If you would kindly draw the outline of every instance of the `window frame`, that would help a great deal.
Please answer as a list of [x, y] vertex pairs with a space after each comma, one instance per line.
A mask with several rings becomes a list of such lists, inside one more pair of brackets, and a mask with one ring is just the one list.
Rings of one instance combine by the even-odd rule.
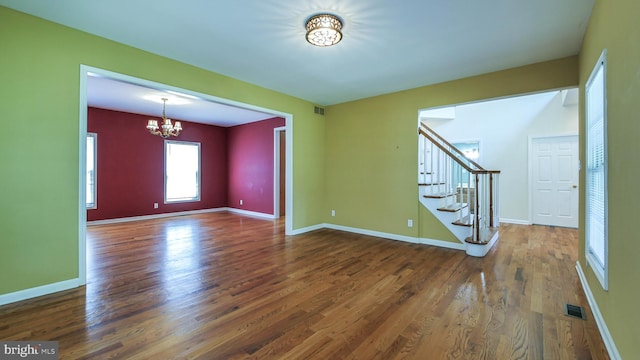
[[[92, 189], [93, 201], [92, 203], [88, 203], [88, 197], [85, 197], [85, 206], [87, 210], [97, 209], [97, 151], [98, 147], [97, 145], [98, 137], [98, 133], [87, 132], [85, 142], [87, 142], [86, 147], [86, 151], [88, 152], [89, 148], [88, 139], [93, 137], [93, 177], [89, 176], [88, 172], [89, 170], [88, 164], [85, 164], [86, 179], [85, 180], [85, 194], [87, 194], [89, 189], [88, 188], [93, 179], [93, 185]], [[88, 162], [89, 158], [88, 154], [86, 154], [86, 161]]]
[[[605, 48], [600, 56], [585, 86], [585, 180], [585, 255], [587, 263], [592, 269], [604, 290], [608, 290], [608, 171], [607, 116], [607, 95], [606, 86], [607, 64], [607, 52]], [[592, 101], [592, 90], [594, 85], [602, 87], [602, 144], [603, 148], [602, 163], [597, 169], [593, 170], [590, 161], [590, 154], [594, 141], [589, 134], [594, 120], [591, 115]], [[603, 211], [602, 218], [594, 219], [594, 215], [600, 217], [600, 214], [591, 214], [591, 200], [593, 196], [590, 190], [592, 185], [591, 173], [602, 171], [602, 180], [599, 188], [603, 194]], [[603, 260], [595, 252], [592, 243], [601, 240], [592, 236], [591, 229], [592, 220], [602, 222], [603, 231], [602, 236]], [[594, 84], [600, 77], [600, 72], [602, 81]]]
[[[191, 202], [196, 202], [200, 201], [201, 197], [201, 143], [197, 142], [184, 141], [170, 140], [165, 140], [164, 143], [164, 204], [171, 204]], [[170, 146], [172, 144], [176, 145], [191, 146], [196, 146], [198, 159], [197, 160], [198, 164], [197, 165], [198, 167], [196, 173], [196, 196], [192, 198], [185, 198], [169, 199], [167, 195], [168, 175], [168, 167], [167, 165], [169, 144]]]

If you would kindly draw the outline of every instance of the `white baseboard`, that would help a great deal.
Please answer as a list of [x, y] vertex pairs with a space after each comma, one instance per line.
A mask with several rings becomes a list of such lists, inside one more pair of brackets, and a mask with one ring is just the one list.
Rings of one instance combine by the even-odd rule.
[[433, 239], [413, 237], [395, 234], [345, 226], [327, 223], [326, 223], [316, 225], [299, 229], [295, 229], [291, 235], [297, 235], [308, 232], [325, 228], [354, 233], [405, 242], [428, 245], [452, 249], [465, 251], [465, 244]]
[[527, 220], [515, 219], [501, 218], [500, 217], [499, 222], [504, 223], [514, 224], [521, 225], [531, 225], [533, 224], [529, 221]]
[[579, 261], [576, 261], [576, 269], [588, 302], [591, 308], [595, 320], [609, 355], [612, 360], [620, 360], [621, 358], [619, 353], [602, 315], [598, 307], [598, 305], [589, 286]]
[[3, 305], [37, 297], [49, 294], [74, 288], [82, 285], [80, 279], [76, 278], [72, 279], [31, 288], [26, 289], [6, 294], [0, 295], [0, 306]]
[[339, 225], [331, 224], [328, 223], [324, 225], [326, 228], [348, 232], [377, 237], [400, 241], [411, 242], [416, 242], [417, 238], [395, 234], [380, 232], [366, 229], [356, 228]]
[[365, 235], [400, 241], [412, 243], [429, 245], [453, 249], [460, 250], [465, 250], [465, 245], [461, 243], [456, 243], [439, 240], [424, 238], [413, 237], [389, 233], [375, 231], [332, 224], [324, 224], [325, 228], [333, 229], [343, 231]]
[[234, 213], [247, 216], [257, 217], [265, 219], [270, 219], [272, 220], [277, 218], [272, 214], [269, 214], [251, 211], [241, 209], [233, 208], [227, 207], [229, 208], [224, 208], [224, 210]]
[[177, 216], [192, 215], [206, 213], [226, 211], [230, 209], [225, 207], [226, 208], [217, 208], [185, 211], [165, 213], [149, 215], [129, 217], [103, 220], [87, 221], [87, 226], [94, 225], [101, 225], [135, 221], [148, 220]]
[[297, 235], [317, 230], [321, 229], [326, 228], [326, 224], [322, 223], [323, 224], [319, 224], [307, 227], [297, 229], [293, 229], [291, 233], [286, 235]]
[[423, 238], [414, 238], [416, 239], [415, 243], [429, 245], [439, 247], [452, 249], [459, 250], [465, 250], [465, 244], [464, 244], [457, 242], [457, 243], [440, 240], [435, 239]]

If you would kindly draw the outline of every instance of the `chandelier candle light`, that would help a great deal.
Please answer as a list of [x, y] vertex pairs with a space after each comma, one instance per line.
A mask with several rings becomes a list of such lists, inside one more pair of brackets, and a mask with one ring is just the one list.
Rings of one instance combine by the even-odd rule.
[[323, 47], [334, 45], [341, 41], [342, 37], [341, 31], [343, 26], [342, 20], [337, 16], [330, 14], [318, 14], [310, 17], [306, 22], [306, 40], [313, 45]]
[[171, 121], [171, 120], [167, 118], [165, 113], [166, 105], [167, 98], [162, 98], [163, 104], [162, 122], [161, 129], [159, 128], [157, 120], [148, 120], [147, 128], [151, 134], [160, 136], [165, 139], [171, 136], [178, 136], [182, 129], [180, 121], [176, 121], [174, 126]]

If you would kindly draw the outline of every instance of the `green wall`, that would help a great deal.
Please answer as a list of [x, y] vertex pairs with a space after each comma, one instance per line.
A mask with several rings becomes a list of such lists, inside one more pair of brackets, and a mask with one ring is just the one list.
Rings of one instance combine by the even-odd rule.
[[[639, 352], [640, 335], [634, 327], [640, 320], [633, 310], [639, 292], [634, 281], [637, 277], [640, 253], [631, 224], [640, 215], [634, 200], [640, 191], [634, 180], [640, 178], [640, 167], [633, 166], [636, 152], [631, 146], [638, 138], [640, 124], [633, 116], [640, 113], [638, 63], [640, 56], [640, 28], [634, 25], [633, 15], [640, 13], [639, 4], [633, 0], [597, 0], [580, 57], [572, 57], [326, 107], [326, 117], [314, 115], [311, 103], [0, 7], [0, 69], [0, 101], [4, 124], [11, 124], [11, 134], [0, 141], [0, 229], [0, 295], [78, 277], [78, 196], [79, 80], [81, 64], [293, 114], [294, 229], [326, 223], [414, 237], [423, 237], [456, 242], [453, 237], [417, 200], [417, 118], [419, 109], [576, 86], [580, 82], [581, 89], [603, 47], [609, 50], [609, 139], [610, 173], [609, 185], [610, 237], [610, 291], [604, 292], [584, 262], [584, 237], [581, 233], [581, 262], [603, 315], [623, 357], [630, 357]], [[414, 219], [414, 228], [407, 228], [408, 218]], [[330, 217], [330, 209], [336, 209], [336, 217]]]
[[255, 105], [293, 115], [293, 172], [294, 230], [323, 222], [324, 162], [324, 117], [312, 114], [314, 104], [207, 71], [11, 10], [0, 6], [0, 101], [2, 113], [2, 125], [11, 125], [11, 133], [0, 140], [0, 234], [0, 295], [75, 278], [78, 274], [79, 100], [80, 68], [82, 64], [215, 96]]
[[[608, 173], [608, 226], [609, 291], [604, 291], [592, 271], [587, 265], [585, 258], [584, 216], [586, 207], [582, 196], [580, 206], [580, 263], [600, 310], [622, 358], [627, 359], [637, 358], [640, 353], [640, 332], [638, 328], [640, 321], [637, 305], [640, 298], [639, 276], [640, 272], [640, 246], [638, 231], [633, 225], [640, 217], [640, 207], [636, 201], [640, 200], [638, 149], [637, 145], [640, 138], [640, 53], [640, 28], [638, 21], [640, 3], [636, 0], [596, 0], [579, 59], [581, 99], [583, 105], [585, 85], [603, 49], [607, 48], [607, 69]], [[584, 139], [584, 110], [580, 115], [580, 137]], [[581, 160], [585, 161], [584, 140], [581, 145]], [[584, 173], [581, 172], [581, 185], [584, 190]]]
[[[326, 113], [325, 156], [326, 196], [324, 214], [327, 223], [414, 237], [419, 237], [458, 242], [452, 234], [427, 210], [423, 209], [418, 200], [417, 175], [417, 137], [418, 111], [427, 108], [543, 91], [553, 89], [578, 86], [577, 56], [566, 58], [404, 91], [336, 105], [329, 107]], [[414, 228], [407, 228], [407, 219], [414, 219]], [[329, 216], [332, 209], [336, 209], [336, 217]]]

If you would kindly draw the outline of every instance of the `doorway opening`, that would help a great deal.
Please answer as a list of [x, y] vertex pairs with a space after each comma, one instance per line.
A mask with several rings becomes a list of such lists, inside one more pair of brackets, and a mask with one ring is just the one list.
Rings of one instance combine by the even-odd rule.
[[[449, 142], [463, 143], [470, 139], [478, 145], [479, 164], [486, 168], [501, 170], [499, 189], [500, 222], [528, 225], [533, 223], [533, 199], [531, 194], [532, 170], [530, 163], [530, 145], [533, 138], [565, 136], [578, 136], [578, 88], [570, 88], [537, 93], [520, 95], [497, 99], [490, 99], [474, 102], [421, 110], [419, 114], [419, 122], [423, 122]], [[468, 150], [473, 154], [473, 145]], [[573, 201], [577, 204], [577, 195]]]
[[[283, 138], [287, 148], [284, 153], [284, 160], [286, 171], [284, 175], [286, 185], [285, 190], [286, 208], [289, 214], [293, 213], [292, 191], [293, 187], [292, 166], [292, 148], [293, 138], [292, 133], [293, 115], [244, 103], [238, 102], [164, 84], [138, 78], [102, 69], [81, 65], [80, 72], [79, 131], [79, 196], [78, 213], [79, 255], [79, 278], [81, 284], [86, 284], [87, 278], [86, 228], [87, 224], [86, 188], [87, 178], [87, 129], [89, 77], [95, 77], [115, 80], [115, 82], [134, 85], [163, 92], [176, 93], [186, 97], [192, 97], [211, 104], [215, 104], [225, 107], [231, 107], [244, 110], [248, 112], [259, 112], [268, 114], [274, 117], [280, 117], [285, 119], [286, 136]], [[285, 234], [290, 235], [293, 231], [293, 217], [288, 215], [285, 219]]]

